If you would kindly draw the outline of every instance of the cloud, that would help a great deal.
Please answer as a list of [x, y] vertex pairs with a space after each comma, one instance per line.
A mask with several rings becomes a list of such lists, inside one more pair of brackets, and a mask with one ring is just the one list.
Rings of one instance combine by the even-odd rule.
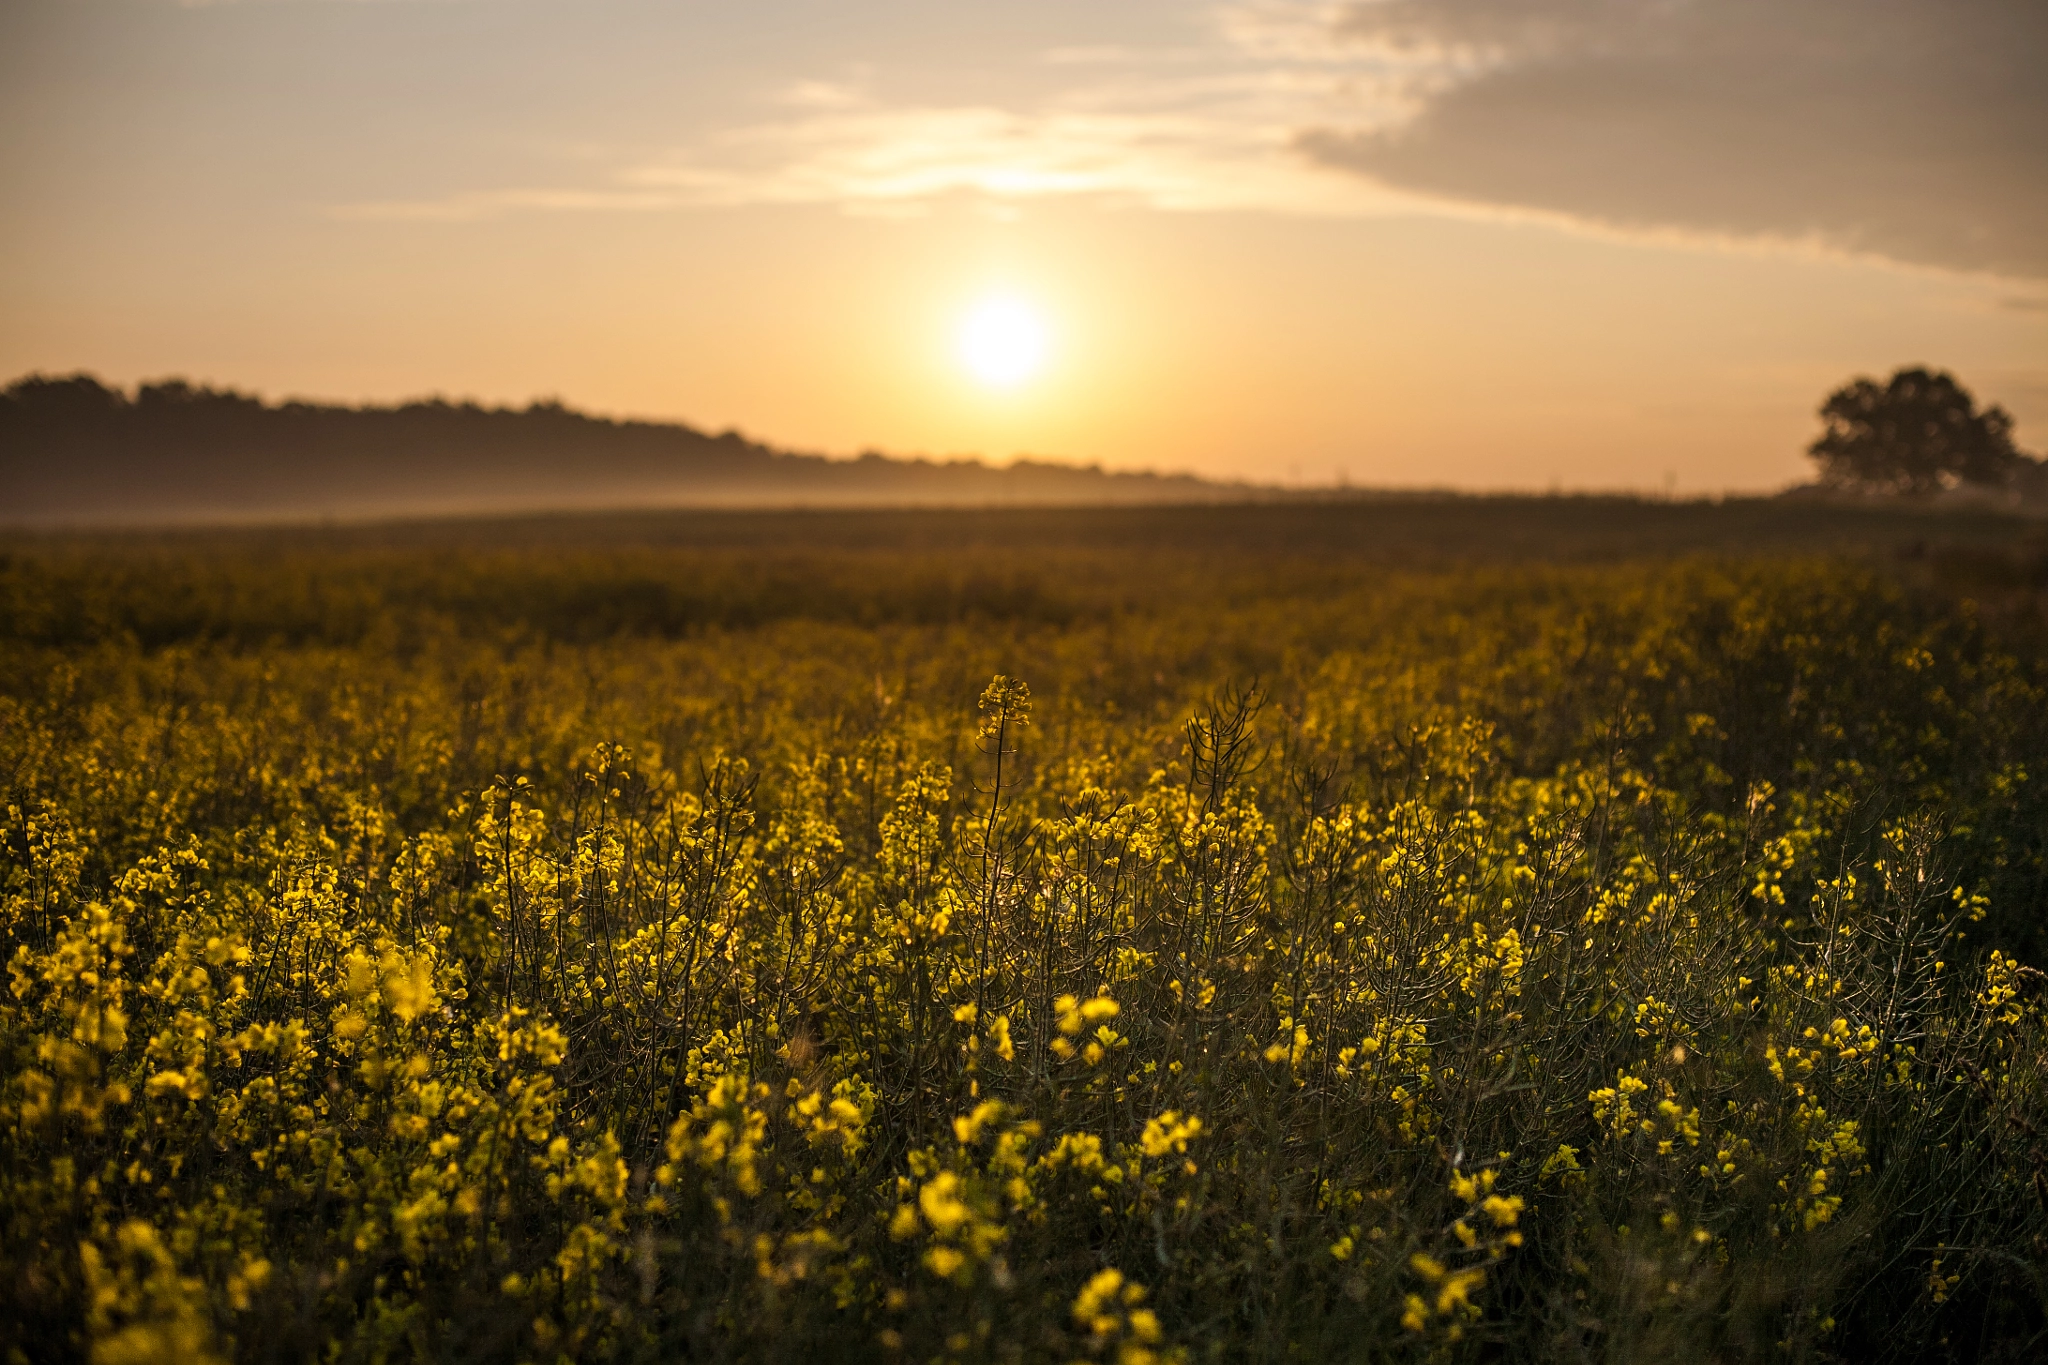
[[[1814, 251], [2023, 278], [2048, 278], [2048, 88], [2029, 67], [2048, 46], [2048, 5], [2036, 0], [1261, 0], [1216, 10], [1207, 41], [1161, 47], [1058, 47], [1023, 59], [1020, 94], [980, 104], [877, 95], [869, 69], [856, 82], [807, 80], [787, 86], [764, 117], [707, 130], [660, 155], [620, 155], [600, 185], [460, 194], [427, 202], [355, 204], [337, 211], [356, 218], [464, 220], [531, 211], [603, 212], [762, 204], [831, 206], [855, 214], [914, 215], [962, 197], [1009, 210], [1024, 202], [1082, 198], [1172, 212], [1250, 211], [1319, 216], [1417, 212], [1535, 221], [1590, 234], [1721, 249]], [[894, 87], [916, 86], [913, 70], [890, 72]]]
[[677, 208], [685, 203], [680, 195], [641, 190], [518, 189], [461, 193], [432, 199], [409, 201], [374, 201], [337, 206], [330, 210], [330, 216], [351, 220], [383, 221], [463, 222], [500, 217], [517, 211], [588, 212], [648, 211]]
[[910, 211], [955, 195], [1009, 201], [1088, 196], [1170, 211], [1271, 210], [1304, 213], [1357, 213], [1390, 197], [1316, 173], [1290, 152], [1293, 130], [1272, 106], [1293, 107], [1300, 94], [1266, 74], [1217, 80], [1099, 86], [1041, 109], [1019, 111], [991, 105], [893, 106], [848, 96], [797, 116], [730, 131], [663, 164], [639, 167], [626, 176], [636, 186], [671, 189], [700, 203], [835, 204], [858, 211]]
[[1174, 212], [1251, 210], [1309, 215], [1358, 215], [1400, 207], [1405, 198], [1315, 166], [1293, 148], [1299, 120], [1307, 109], [1358, 110], [1357, 91], [1340, 98], [1328, 73], [1234, 67], [1156, 74], [1157, 62], [1105, 52], [1078, 64], [1062, 52], [1052, 64], [1092, 68], [1088, 82], [1051, 92], [1030, 108], [982, 104], [890, 103], [857, 86], [805, 80], [782, 92], [779, 115], [710, 133], [666, 155], [618, 168], [600, 189], [469, 193], [426, 201], [355, 204], [334, 211], [351, 218], [464, 220], [522, 211], [722, 207], [764, 204], [833, 206], [858, 215], [914, 215], [962, 197], [1009, 205], [1038, 200], [1083, 198]]
[[[1124, 45], [1064, 46], [1022, 56], [1013, 85], [1023, 89], [1002, 102], [956, 103], [877, 95], [872, 68], [854, 82], [804, 79], [784, 87], [768, 116], [708, 130], [657, 156], [621, 159], [603, 184], [572, 189], [466, 193], [424, 201], [351, 204], [332, 210], [339, 216], [370, 219], [465, 220], [522, 212], [780, 204], [831, 206], [858, 215], [916, 216], [943, 201], [969, 198], [1007, 210], [1025, 202], [1080, 198], [1170, 212], [1250, 211], [1319, 216], [1372, 214], [1415, 208], [1417, 199], [1319, 165], [1298, 146], [1303, 125], [1340, 120], [1349, 128], [1408, 119], [1417, 111], [1417, 95], [1445, 84], [1446, 55], [1420, 48], [1387, 48], [1333, 37], [1339, 11], [1326, 6], [1267, 4], [1225, 9], [1200, 41], [1150, 47]], [[890, 85], [915, 88], [919, 71], [892, 69]]]
[[1412, 118], [1304, 126], [1295, 145], [1319, 163], [1417, 193], [1570, 215], [1620, 229], [1659, 229], [1809, 243], [1911, 263], [2024, 277], [2048, 277], [2048, 85], [2039, 78], [2040, 53], [2048, 52], [2048, 7], [2031, 0], [1373, 0], [1329, 12], [1325, 37], [1332, 45], [1461, 54], [1465, 68], [1425, 95]]

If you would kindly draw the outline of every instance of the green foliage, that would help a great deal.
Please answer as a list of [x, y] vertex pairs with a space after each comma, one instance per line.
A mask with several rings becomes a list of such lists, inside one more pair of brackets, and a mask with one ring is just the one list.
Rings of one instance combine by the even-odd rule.
[[[1091, 551], [1032, 580], [1071, 611], [982, 600], [895, 614], [856, 605], [669, 632], [578, 635], [391, 605], [399, 572], [496, 602], [491, 574], [605, 581], [590, 559], [393, 550], [374, 560], [299, 561], [328, 601], [371, 603], [359, 632], [82, 636], [56, 628], [82, 591], [135, 620], [162, 587], [111, 556], [14, 560], [0, 736], [6, 827], [0, 838], [0, 1341], [39, 1360], [900, 1360], [2027, 1359], [2048, 1323], [2048, 1054], [2040, 987], [2048, 712], [2041, 658], [1968, 605], [1844, 562], [1669, 563], [1307, 575], [1241, 553], [1213, 569], [1228, 591], [1111, 590], [1159, 561]], [[285, 600], [261, 555], [221, 555], [208, 605]], [[875, 554], [883, 582], [916, 583], [942, 560]], [[963, 550], [947, 582], [999, 571]]]

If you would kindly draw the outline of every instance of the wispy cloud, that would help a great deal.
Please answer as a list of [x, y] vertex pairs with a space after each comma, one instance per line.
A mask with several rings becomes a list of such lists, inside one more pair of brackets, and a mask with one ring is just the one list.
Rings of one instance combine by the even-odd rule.
[[[463, 194], [423, 202], [355, 204], [336, 211], [352, 217], [462, 220], [523, 211], [641, 211], [699, 206], [824, 205], [859, 214], [915, 215], [963, 197], [1001, 208], [1075, 197], [1164, 211], [1358, 215], [1414, 210], [1535, 221], [1642, 240], [1866, 256], [1934, 266], [2038, 274], [2048, 269], [2030, 203], [2048, 212], [2048, 130], [2039, 93], [1980, 79], [2011, 64], [1985, 45], [2044, 27], [1995, 0], [1812, 0], [1826, 15], [1791, 18], [1767, 0], [1680, 7], [1656, 0], [1385, 0], [1330, 4], [1269, 0], [1217, 10], [1206, 43], [1155, 48], [1057, 47], [1026, 63], [1039, 83], [1029, 96], [984, 104], [924, 101], [878, 94], [871, 81], [794, 83], [765, 117], [716, 129], [658, 155], [618, 159], [597, 185]], [[1901, 102], [1951, 145], [1933, 145], [1886, 102]]]
[[370, 201], [336, 206], [329, 213], [337, 218], [372, 221], [464, 222], [497, 217], [520, 211], [565, 212], [640, 212], [678, 208], [687, 201], [673, 193], [624, 189], [515, 189], [471, 192], [419, 200]]
[[718, 129], [658, 156], [615, 166], [603, 184], [579, 190], [466, 193], [435, 200], [346, 205], [335, 212], [350, 217], [460, 220], [511, 212], [769, 204], [835, 206], [851, 213], [909, 215], [964, 196], [1002, 205], [1081, 197], [1166, 211], [1257, 211], [1315, 215], [1376, 213], [1400, 207], [1409, 200], [1318, 164], [1299, 147], [1299, 128], [1320, 116], [1379, 126], [1414, 116], [1424, 92], [1443, 81], [1441, 54], [1335, 42], [1326, 36], [1320, 49], [1286, 35], [1289, 12], [1269, 5], [1260, 10], [1226, 11], [1208, 46], [1152, 50], [1113, 47], [1052, 49], [1034, 63], [1047, 78], [1034, 98], [998, 104], [935, 103], [884, 98], [864, 83], [801, 80], [780, 93], [770, 116]]
[[848, 92], [832, 105], [724, 133], [668, 158], [621, 174], [626, 184], [671, 189], [694, 203], [835, 204], [853, 211], [911, 212], [961, 194], [1007, 203], [1084, 196], [1170, 211], [1260, 210], [1312, 214], [1369, 212], [1386, 206], [1387, 196], [1314, 167], [1293, 148], [1293, 131], [1281, 112], [1304, 95], [1284, 72], [1180, 80], [1132, 79], [1065, 93], [1045, 107], [1021, 111], [992, 105], [892, 105]]

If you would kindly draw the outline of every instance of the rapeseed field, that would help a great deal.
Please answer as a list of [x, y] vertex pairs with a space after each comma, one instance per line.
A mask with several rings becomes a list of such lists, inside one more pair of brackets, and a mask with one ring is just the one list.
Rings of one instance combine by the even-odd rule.
[[2048, 1340], [2048, 1040], [2037, 961], [2048, 938], [2048, 665], [2036, 617], [1867, 557], [1531, 559], [1410, 569], [1206, 543], [1157, 548], [498, 546], [454, 540], [337, 548], [259, 541], [19, 544], [0, 563], [0, 949], [0, 1335], [9, 1361], [1261, 1361], [2024, 1360]]

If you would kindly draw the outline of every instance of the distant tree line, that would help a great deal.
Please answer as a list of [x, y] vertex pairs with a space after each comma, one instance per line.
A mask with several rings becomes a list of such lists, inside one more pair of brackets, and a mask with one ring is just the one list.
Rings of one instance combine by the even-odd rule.
[[[681, 424], [607, 419], [542, 400], [517, 409], [431, 399], [388, 407], [277, 402], [175, 379], [141, 385], [131, 394], [86, 374], [24, 377], [0, 390], [0, 522], [188, 521], [682, 507], [1163, 504], [1285, 497], [1275, 489], [1024, 459], [1000, 467], [972, 459], [893, 459], [872, 452], [852, 461], [779, 451], [729, 431], [714, 436]], [[1996, 404], [1979, 409], [1972, 395], [1949, 373], [1908, 367], [1884, 382], [1861, 377], [1833, 392], [1819, 409], [1825, 430], [1810, 446], [1823, 490], [1912, 499], [1961, 495], [2048, 506], [2048, 464], [2016, 447], [2011, 416]]]
[[1998, 404], [1978, 409], [1973, 395], [1947, 372], [1915, 367], [1898, 369], [1886, 383], [1862, 376], [1831, 393], [1819, 410], [1825, 429], [1808, 451], [1819, 464], [1823, 486], [1858, 492], [1923, 498], [1962, 489], [2009, 494], [2025, 501], [2048, 499], [2048, 465], [2020, 451], [2013, 438], [2013, 418]]
[[872, 453], [850, 460], [778, 451], [729, 431], [714, 436], [681, 424], [606, 419], [545, 400], [517, 409], [431, 399], [394, 406], [343, 406], [298, 401], [272, 404], [245, 393], [171, 380], [141, 385], [132, 395], [86, 374], [23, 377], [0, 391], [0, 515], [9, 520], [196, 520], [319, 515], [346, 516], [671, 506], [1174, 502], [1236, 500], [1254, 492], [1245, 486], [1024, 459], [999, 467], [971, 459], [895, 459]]

